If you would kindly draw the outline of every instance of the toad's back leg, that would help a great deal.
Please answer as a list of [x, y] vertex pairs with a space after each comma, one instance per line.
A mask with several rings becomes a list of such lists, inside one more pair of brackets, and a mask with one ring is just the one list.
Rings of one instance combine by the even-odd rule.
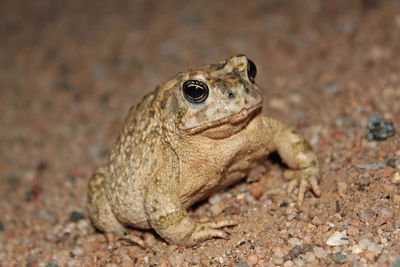
[[125, 230], [124, 226], [117, 220], [112, 211], [108, 202], [105, 192], [104, 183], [107, 175], [108, 175], [106, 167], [102, 167], [96, 170], [90, 179], [87, 192], [88, 196], [88, 207], [89, 215], [95, 226], [99, 229], [105, 232], [113, 233], [120, 236], [124, 234]]

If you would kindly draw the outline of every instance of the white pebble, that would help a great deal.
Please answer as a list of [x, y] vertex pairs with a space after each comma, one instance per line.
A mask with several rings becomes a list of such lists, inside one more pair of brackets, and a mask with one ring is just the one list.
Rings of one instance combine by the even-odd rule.
[[400, 181], [400, 176], [399, 172], [394, 172], [391, 178], [392, 183], [399, 183]]
[[215, 205], [221, 202], [221, 198], [220, 194], [215, 194], [208, 199], [208, 200], [211, 205]]
[[329, 237], [326, 243], [327, 245], [332, 246], [338, 246], [345, 245], [349, 244], [349, 240], [347, 236], [345, 231], [339, 232], [338, 231]]
[[358, 244], [356, 244], [352, 246], [351, 250], [353, 254], [358, 254], [364, 251], [363, 250]]

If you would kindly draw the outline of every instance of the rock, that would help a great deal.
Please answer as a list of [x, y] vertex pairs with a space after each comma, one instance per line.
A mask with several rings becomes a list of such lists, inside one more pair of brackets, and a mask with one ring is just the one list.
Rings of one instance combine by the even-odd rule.
[[389, 137], [393, 136], [395, 133], [395, 128], [393, 122], [388, 121], [377, 115], [373, 113], [369, 116], [368, 120], [368, 124], [367, 128], [366, 137], [368, 141], [378, 141], [387, 139]]
[[49, 261], [46, 265], [46, 267], [59, 267], [59, 265], [54, 261]]
[[304, 259], [306, 263], [310, 263], [314, 261], [316, 259], [315, 254], [311, 251], [310, 251], [306, 253], [303, 258]]
[[302, 247], [298, 245], [291, 249], [283, 258], [285, 261], [290, 260], [292, 260], [296, 258], [301, 254], [304, 254], [312, 249], [311, 245], [307, 244]]
[[328, 254], [329, 253], [322, 248], [320, 247], [314, 247], [313, 250], [315, 256], [320, 259], [326, 258], [326, 257]]
[[259, 260], [259, 257], [257, 255], [253, 254], [252, 254], [248, 256], [247, 259], [247, 263], [251, 266], [253, 266], [257, 264]]
[[345, 245], [349, 244], [349, 240], [347, 236], [345, 231], [339, 232], [338, 231], [329, 237], [326, 243], [327, 245], [332, 246], [338, 246]]
[[389, 266], [390, 267], [400, 267], [400, 258], [395, 258], [391, 263]]
[[338, 264], [342, 264], [346, 262], [347, 260], [347, 254], [341, 251], [340, 251], [336, 253], [331, 256], [332, 261], [333, 261]]
[[261, 197], [263, 194], [265, 190], [265, 185], [259, 182], [256, 182], [252, 184], [250, 189], [250, 193], [253, 197], [257, 199]]
[[392, 183], [399, 183], [400, 181], [400, 173], [398, 172], [394, 172], [392, 175], [391, 179]]
[[388, 167], [400, 170], [400, 160], [395, 158], [391, 158], [387, 160], [386, 164]]

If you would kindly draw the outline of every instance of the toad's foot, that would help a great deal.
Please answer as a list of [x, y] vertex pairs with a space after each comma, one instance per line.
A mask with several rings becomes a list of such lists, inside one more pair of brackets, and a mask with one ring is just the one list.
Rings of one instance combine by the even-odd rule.
[[297, 207], [300, 208], [302, 204], [304, 197], [305, 192], [309, 189], [311, 189], [317, 197], [320, 197], [321, 193], [320, 189], [318, 185], [318, 171], [313, 168], [309, 168], [301, 170], [288, 170], [284, 172], [284, 177], [290, 181], [286, 192], [291, 193], [297, 187], [299, 188], [297, 200]]
[[105, 235], [107, 242], [107, 243], [111, 250], [113, 250], [117, 248], [116, 243], [118, 241], [126, 241], [130, 243], [136, 244], [145, 249], [146, 248], [146, 244], [145, 243], [140, 237], [130, 234], [129, 234], [122, 236], [117, 235], [113, 233], [107, 232], [106, 231]]
[[228, 239], [229, 235], [224, 231], [217, 229], [222, 228], [228, 226], [234, 226], [238, 224], [239, 223], [235, 220], [225, 220], [221, 221], [214, 222], [200, 223], [196, 223], [196, 227], [191, 235], [188, 240], [188, 246], [193, 245], [208, 239], [215, 237], [219, 237], [224, 239]]
[[139, 237], [134, 235], [129, 234], [124, 236], [123, 236], [118, 239], [121, 240], [125, 240], [131, 243], [136, 244], [143, 248], [144, 250], [146, 247], [146, 245], [144, 241]]

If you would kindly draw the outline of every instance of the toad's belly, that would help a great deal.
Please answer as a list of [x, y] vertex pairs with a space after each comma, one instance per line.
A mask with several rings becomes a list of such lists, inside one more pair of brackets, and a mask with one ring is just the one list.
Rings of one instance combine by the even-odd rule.
[[184, 156], [180, 157], [180, 173], [179, 198], [184, 206], [188, 207], [200, 200], [204, 199], [214, 193], [220, 191], [248, 175], [251, 169], [263, 162], [267, 159], [268, 154], [274, 150], [270, 137], [264, 129], [262, 122], [261, 117], [256, 117], [240, 132], [226, 139], [210, 140], [211, 139], [204, 140], [201, 136], [197, 137], [192, 137], [197, 146], [194, 154], [191, 144], [187, 146], [180, 151]]
[[262, 151], [264, 153], [243, 154], [241, 157], [237, 156], [237, 160], [228, 167], [222, 168], [222, 171], [212, 170], [212, 168], [208, 168], [208, 171], [204, 171], [203, 173], [198, 175], [196, 181], [192, 183], [190, 187], [185, 188], [189, 190], [182, 190], [180, 193], [180, 199], [182, 204], [187, 208], [199, 201], [205, 199], [211, 195], [224, 189], [246, 177], [253, 168], [263, 163], [269, 153]]

